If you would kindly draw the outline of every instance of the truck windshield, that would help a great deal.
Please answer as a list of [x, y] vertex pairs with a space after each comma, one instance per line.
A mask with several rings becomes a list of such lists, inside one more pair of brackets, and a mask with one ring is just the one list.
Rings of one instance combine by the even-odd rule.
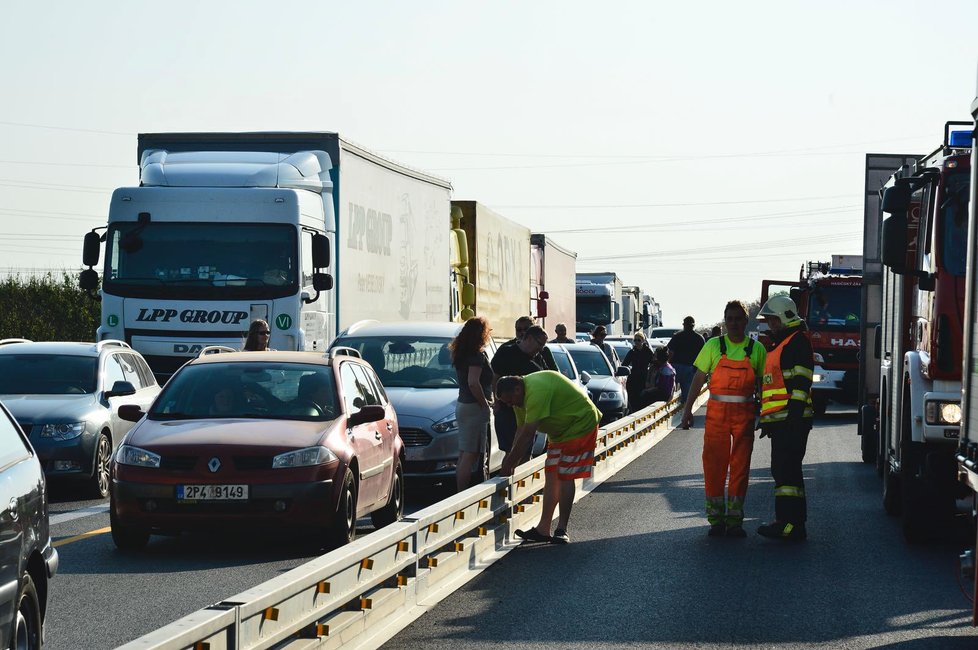
[[966, 269], [967, 235], [968, 207], [970, 191], [970, 184], [968, 174], [963, 171], [946, 177], [944, 200], [940, 206], [943, 214], [942, 251], [943, 264], [949, 273], [955, 276], [964, 276]]
[[237, 299], [282, 297], [296, 294], [298, 290], [298, 249], [296, 228], [285, 224], [153, 222], [145, 225], [127, 222], [111, 224], [107, 233], [106, 268], [103, 280], [105, 290], [111, 294], [125, 296]]
[[861, 312], [861, 287], [856, 284], [851, 285], [824, 285], [816, 287], [809, 297], [807, 324], [812, 331], [836, 330], [844, 330], [859, 331]]
[[0, 354], [0, 393], [5, 395], [22, 394], [70, 395], [75, 394], [90, 394], [95, 392], [99, 358], [86, 356], [47, 354]]
[[611, 313], [611, 301], [609, 296], [593, 298], [578, 298], [576, 304], [576, 318], [578, 323], [589, 323], [593, 325], [607, 325], [612, 322]]

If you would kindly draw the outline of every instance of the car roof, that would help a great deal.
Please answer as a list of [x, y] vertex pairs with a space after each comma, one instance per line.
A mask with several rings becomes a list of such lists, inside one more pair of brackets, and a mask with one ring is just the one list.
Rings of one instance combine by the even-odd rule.
[[120, 341], [84, 342], [52, 341], [37, 342], [29, 341], [3, 342], [8, 340], [0, 341], [0, 354], [51, 354], [71, 356], [98, 356], [102, 350], [124, 350], [128, 352], [135, 352], [128, 345]]
[[[194, 365], [220, 363], [250, 362], [255, 363], [285, 363], [330, 365], [334, 357], [318, 352], [290, 351], [245, 351], [241, 352], [227, 352], [208, 354], [191, 360], [188, 364]], [[346, 359], [360, 359], [352, 355], [339, 355]]]
[[352, 325], [340, 334], [337, 338], [368, 336], [438, 336], [454, 338], [462, 327], [462, 323], [446, 322], [408, 321], [389, 323], [383, 323], [376, 321], [362, 321]]

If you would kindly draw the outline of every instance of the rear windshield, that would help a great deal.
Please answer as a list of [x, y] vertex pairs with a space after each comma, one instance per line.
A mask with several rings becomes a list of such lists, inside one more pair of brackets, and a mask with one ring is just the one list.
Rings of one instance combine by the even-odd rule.
[[363, 359], [370, 363], [384, 387], [439, 388], [458, 388], [457, 369], [452, 365], [451, 354], [448, 346], [452, 339], [447, 337], [403, 336], [378, 336], [354, 336], [337, 339], [334, 345], [354, 348], [359, 351]]
[[681, 330], [674, 328], [654, 328], [649, 336], [652, 338], [670, 338]]
[[56, 395], [91, 394], [96, 391], [98, 362], [97, 357], [47, 354], [0, 354], [0, 394], [39, 394]]
[[303, 420], [322, 421], [336, 418], [339, 412], [336, 386], [332, 369], [326, 366], [308, 364], [239, 362], [192, 365], [185, 367], [171, 378], [153, 405], [149, 415], [151, 419], [173, 419], [242, 418]]

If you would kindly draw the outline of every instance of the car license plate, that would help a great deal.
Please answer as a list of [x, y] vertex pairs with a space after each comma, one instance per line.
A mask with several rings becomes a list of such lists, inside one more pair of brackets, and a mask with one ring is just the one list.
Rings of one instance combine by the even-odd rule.
[[178, 501], [211, 501], [244, 500], [248, 499], [248, 485], [178, 485], [176, 489], [176, 497]]

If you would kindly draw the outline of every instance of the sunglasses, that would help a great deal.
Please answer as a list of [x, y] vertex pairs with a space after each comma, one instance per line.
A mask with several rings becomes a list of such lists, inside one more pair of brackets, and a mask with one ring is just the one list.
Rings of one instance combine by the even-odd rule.
[[270, 336], [270, 331], [257, 331], [256, 333], [257, 335], [266, 336]]

